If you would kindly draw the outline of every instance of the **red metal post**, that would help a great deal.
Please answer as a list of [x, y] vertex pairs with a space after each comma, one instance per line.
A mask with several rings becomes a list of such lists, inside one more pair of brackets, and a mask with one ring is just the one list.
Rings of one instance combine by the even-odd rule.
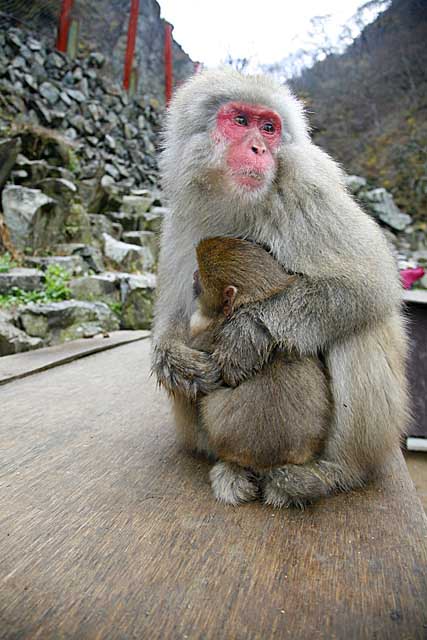
[[172, 97], [173, 77], [172, 45], [172, 27], [169, 23], [165, 23], [165, 31], [164, 54], [165, 76], [165, 97], [166, 105], [168, 105]]
[[131, 6], [129, 20], [127, 46], [125, 59], [124, 76], [123, 84], [125, 91], [129, 90], [135, 47], [139, 9], [139, 0], [131, 0]]
[[61, 11], [58, 28], [58, 33], [56, 46], [58, 50], [65, 53], [67, 51], [68, 35], [71, 20], [70, 19], [70, 15], [73, 3], [73, 0], [62, 0], [62, 4]]

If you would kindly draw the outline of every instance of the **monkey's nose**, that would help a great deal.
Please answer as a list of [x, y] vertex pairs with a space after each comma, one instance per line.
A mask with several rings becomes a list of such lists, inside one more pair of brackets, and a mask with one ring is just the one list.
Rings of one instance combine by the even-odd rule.
[[255, 155], [261, 155], [266, 152], [266, 148], [265, 147], [262, 143], [260, 144], [257, 142], [253, 142], [251, 146], [251, 151], [253, 151]]
[[253, 143], [251, 146], [251, 150], [257, 155], [261, 155], [265, 153], [266, 149], [264, 145]]

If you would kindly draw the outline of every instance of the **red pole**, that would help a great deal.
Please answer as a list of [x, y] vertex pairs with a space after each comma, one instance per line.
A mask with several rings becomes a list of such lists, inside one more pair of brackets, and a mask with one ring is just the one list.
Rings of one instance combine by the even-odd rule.
[[125, 91], [129, 90], [135, 47], [137, 28], [139, 9], [139, 0], [131, 0], [131, 5], [128, 30], [127, 46], [125, 58], [124, 77], [123, 84]]
[[68, 35], [70, 24], [70, 15], [73, 3], [73, 0], [62, 0], [62, 4], [60, 17], [59, 21], [58, 30], [57, 41], [56, 46], [58, 50], [65, 53], [67, 50], [68, 39]]
[[172, 97], [173, 77], [172, 52], [172, 27], [169, 23], [165, 23], [165, 31], [164, 54], [165, 76], [165, 97], [166, 105], [168, 105]]

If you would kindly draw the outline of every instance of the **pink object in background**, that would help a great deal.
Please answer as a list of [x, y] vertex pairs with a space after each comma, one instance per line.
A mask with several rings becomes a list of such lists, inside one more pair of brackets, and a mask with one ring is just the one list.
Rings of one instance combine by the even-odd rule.
[[418, 279], [422, 278], [425, 272], [422, 267], [404, 269], [400, 271], [401, 282], [402, 282], [404, 289], [409, 289], [412, 287], [413, 283], [417, 281]]

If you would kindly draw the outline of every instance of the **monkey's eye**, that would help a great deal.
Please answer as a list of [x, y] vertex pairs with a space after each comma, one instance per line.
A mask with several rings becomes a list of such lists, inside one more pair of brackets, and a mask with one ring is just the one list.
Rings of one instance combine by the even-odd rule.
[[234, 122], [237, 124], [241, 126], [247, 126], [248, 124], [247, 118], [243, 115], [237, 115], [236, 117], [235, 115]]
[[262, 126], [262, 130], [266, 132], [267, 133], [271, 134], [275, 132], [275, 128], [272, 122], [267, 122]]

